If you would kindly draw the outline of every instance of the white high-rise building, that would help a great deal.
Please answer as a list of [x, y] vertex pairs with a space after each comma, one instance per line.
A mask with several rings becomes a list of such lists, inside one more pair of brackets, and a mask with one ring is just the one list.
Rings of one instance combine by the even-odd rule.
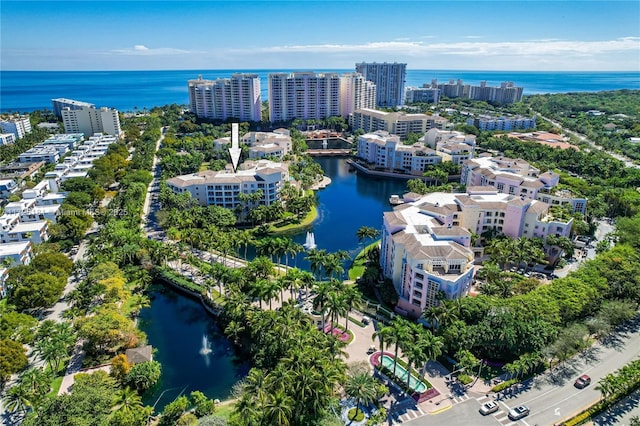
[[406, 72], [406, 64], [402, 63], [363, 63], [356, 64], [356, 72], [361, 74], [369, 81], [373, 82], [376, 86], [376, 105], [380, 107], [394, 107], [404, 104], [404, 99]]
[[120, 123], [118, 110], [104, 107], [98, 109], [94, 107], [82, 106], [78, 109], [73, 110], [69, 107], [63, 108], [61, 112], [64, 126], [66, 133], [82, 133], [87, 137], [99, 133], [106, 133], [120, 138], [122, 132]]
[[336, 73], [317, 74], [313, 72], [298, 72], [290, 74], [282, 73], [269, 74], [269, 110], [271, 122], [280, 122], [295, 119], [324, 119], [328, 117], [340, 115], [340, 76]]
[[52, 100], [52, 102], [54, 113], [58, 118], [62, 119], [62, 110], [66, 107], [72, 110], [78, 110], [83, 108], [81, 107], [95, 107], [95, 105], [90, 103], [81, 101], [68, 99], [64, 98], [57, 98]]
[[376, 99], [376, 87], [374, 83], [367, 80], [361, 74], [355, 73], [349, 73], [341, 75], [340, 82], [340, 115], [345, 118], [358, 109], [367, 108], [374, 108]]
[[23, 137], [28, 133], [30, 133], [32, 129], [30, 121], [29, 116], [26, 115], [22, 116], [17, 115], [15, 116], [9, 116], [7, 119], [5, 115], [0, 121], [0, 133], [11, 133], [14, 135], [15, 139], [19, 139]]
[[201, 76], [188, 82], [190, 110], [199, 117], [217, 120], [224, 120], [232, 118], [242, 121], [261, 121], [261, 100], [260, 93], [261, 89], [259, 76], [255, 74], [246, 74], [238, 73], [232, 75], [230, 79], [203, 80]]

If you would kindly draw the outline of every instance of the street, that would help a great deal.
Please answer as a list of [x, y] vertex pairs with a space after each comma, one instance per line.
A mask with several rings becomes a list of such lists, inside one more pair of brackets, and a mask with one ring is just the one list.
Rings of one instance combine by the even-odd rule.
[[[490, 424], [555, 425], [578, 413], [601, 398], [601, 392], [596, 389], [598, 381], [608, 374], [636, 359], [640, 354], [640, 316], [633, 321], [627, 324], [603, 343], [598, 343], [561, 366], [555, 369], [517, 386], [510, 392], [500, 395], [499, 400], [502, 410], [487, 417], [480, 415], [478, 411], [482, 402], [490, 400], [494, 396], [472, 395], [470, 399], [455, 405], [449, 410], [434, 416], [425, 416], [406, 423], [410, 425], [444, 425], [449, 426], [475, 424]], [[522, 404], [531, 408], [531, 414], [515, 424], [504, 415], [508, 410]], [[583, 374], [588, 374], [592, 380], [590, 385], [583, 389], [576, 389], [573, 384], [576, 378]]]

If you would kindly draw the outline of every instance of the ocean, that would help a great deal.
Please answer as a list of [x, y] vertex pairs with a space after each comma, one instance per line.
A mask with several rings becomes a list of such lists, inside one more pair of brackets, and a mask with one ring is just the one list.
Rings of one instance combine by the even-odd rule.
[[[201, 75], [205, 79], [226, 78], [237, 72], [256, 73], [261, 77], [261, 100], [268, 100], [268, 73], [302, 71], [304, 70], [265, 70], [187, 70], [155, 71], [0, 71], [0, 112], [28, 112], [39, 109], [52, 109], [51, 98], [66, 98], [93, 103], [98, 107], [109, 107], [124, 111], [132, 111], [170, 104], [188, 104], [187, 81]], [[461, 79], [466, 84], [476, 84], [486, 80], [488, 85], [495, 86], [506, 80], [524, 88], [524, 94], [580, 92], [590, 92], [621, 89], [640, 89], [640, 72], [553, 72], [489, 71], [427, 70], [415, 70], [407, 69], [406, 86], [420, 86], [434, 79], [444, 81]], [[353, 72], [348, 69], [333, 70], [312, 70], [318, 72]]]

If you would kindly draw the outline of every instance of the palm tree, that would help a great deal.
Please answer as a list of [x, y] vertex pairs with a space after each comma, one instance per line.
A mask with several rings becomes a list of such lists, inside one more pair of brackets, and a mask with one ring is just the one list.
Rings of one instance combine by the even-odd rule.
[[338, 322], [339, 316], [347, 314], [347, 305], [342, 295], [337, 291], [334, 290], [328, 293], [327, 301], [324, 306], [328, 313], [331, 323], [331, 331], [333, 332], [337, 322]]
[[362, 404], [367, 405], [375, 400], [377, 395], [377, 380], [367, 372], [361, 372], [349, 377], [348, 377], [344, 387], [345, 393], [349, 396], [356, 399], [357, 404], [356, 407], [356, 411], [354, 418], [358, 416]]
[[387, 347], [391, 343], [391, 339], [393, 335], [394, 331], [392, 327], [386, 325], [381, 327], [373, 333], [372, 338], [375, 342], [375, 338], [379, 338], [380, 342], [380, 352], [383, 353], [385, 346], [385, 341]]
[[411, 333], [410, 322], [400, 317], [395, 317], [391, 325], [393, 333], [390, 337], [390, 343], [393, 343], [395, 346], [393, 375], [395, 376], [396, 372], [398, 353], [401, 346], [411, 337]]
[[322, 318], [322, 327], [324, 331], [325, 325], [325, 306], [328, 300], [330, 292], [333, 290], [332, 282], [328, 281], [315, 282], [315, 288], [316, 294], [313, 301], [313, 306], [314, 310], [321, 312]]
[[359, 242], [363, 244], [363, 250], [364, 252], [366, 246], [364, 242], [368, 239], [374, 239], [379, 235], [379, 231], [374, 228], [365, 226], [362, 226], [357, 230], [356, 235], [358, 239]]
[[306, 259], [310, 264], [310, 269], [314, 276], [320, 280], [322, 277], [322, 272], [323, 264], [324, 260], [327, 255], [326, 250], [322, 249], [312, 249], [308, 251]]
[[287, 426], [290, 424], [290, 420], [292, 413], [292, 407], [294, 403], [293, 399], [285, 393], [284, 389], [279, 389], [269, 395], [264, 406], [264, 416], [267, 421], [267, 424]]
[[345, 287], [342, 293], [345, 303], [347, 307], [347, 313], [345, 323], [345, 330], [348, 330], [349, 315], [353, 309], [359, 309], [362, 305], [363, 301], [362, 296], [359, 290], [355, 286], [351, 285]]
[[124, 414], [129, 414], [133, 411], [143, 406], [142, 400], [140, 396], [137, 391], [127, 386], [126, 388], [118, 390], [115, 395], [113, 402], [112, 411], [120, 411]]
[[25, 414], [33, 405], [31, 401], [31, 393], [27, 385], [20, 384], [10, 388], [6, 393], [4, 400], [5, 407], [12, 412], [19, 412]]

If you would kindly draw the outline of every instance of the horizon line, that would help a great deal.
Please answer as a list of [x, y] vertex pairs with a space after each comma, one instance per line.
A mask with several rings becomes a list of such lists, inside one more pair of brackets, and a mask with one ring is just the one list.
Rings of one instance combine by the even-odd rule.
[[[63, 70], [53, 69], [20, 69], [12, 70], [2, 69], [0, 72], [156, 72], [179, 71], [263, 71], [278, 70], [287, 71], [310, 72], [316, 72], [312, 69], [300, 68], [184, 68], [182, 69], [67, 69]], [[640, 76], [640, 70], [575, 70], [506, 70], [484, 69], [466, 69], [444, 68], [407, 68], [407, 71], [451, 71], [474, 72], [501, 72], [524, 73], [547, 73], [551, 72], [564, 73], [616, 73], [620, 72], [629, 73], [638, 73]], [[340, 71], [351, 70], [351, 68], [315, 68], [321, 71]]]

